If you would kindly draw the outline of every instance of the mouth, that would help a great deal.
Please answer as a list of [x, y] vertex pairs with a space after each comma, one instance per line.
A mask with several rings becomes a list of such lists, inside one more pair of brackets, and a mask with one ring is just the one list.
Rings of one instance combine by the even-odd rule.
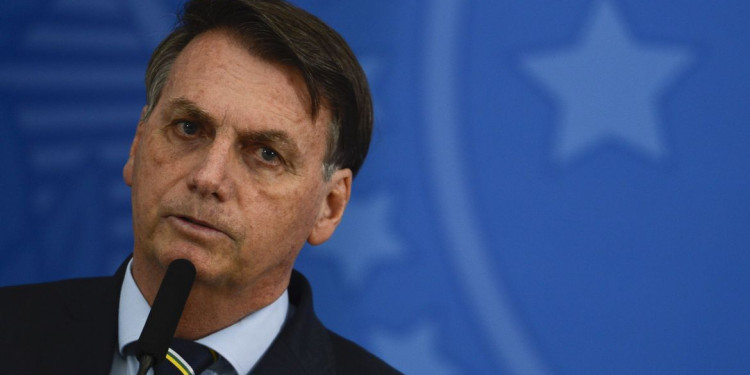
[[183, 215], [174, 215], [170, 217], [182, 228], [191, 231], [195, 231], [202, 234], [211, 235], [221, 234], [226, 236], [232, 238], [228, 233], [223, 230], [218, 228], [212, 224], [208, 222], [194, 218], [194, 217]]
[[188, 216], [177, 216], [178, 219], [200, 226], [215, 230], [218, 230], [210, 224], [206, 222], [192, 218]]

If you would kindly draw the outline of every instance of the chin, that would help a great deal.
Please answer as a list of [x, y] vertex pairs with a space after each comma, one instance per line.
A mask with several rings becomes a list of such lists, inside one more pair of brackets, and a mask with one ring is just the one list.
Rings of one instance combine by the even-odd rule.
[[156, 252], [155, 260], [162, 268], [166, 269], [174, 260], [181, 259], [185, 259], [193, 263], [199, 273], [206, 268], [206, 265], [211, 263], [210, 256], [205, 250], [188, 247], [170, 247]]

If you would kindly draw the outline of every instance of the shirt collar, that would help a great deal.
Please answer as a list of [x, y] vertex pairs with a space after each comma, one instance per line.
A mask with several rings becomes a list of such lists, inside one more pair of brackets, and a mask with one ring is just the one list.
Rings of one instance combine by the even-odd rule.
[[[247, 316], [230, 326], [211, 334], [196, 341], [213, 349], [229, 362], [238, 374], [247, 374], [263, 355], [278, 334], [286, 318], [289, 307], [288, 291], [286, 291], [275, 301], [269, 305]], [[138, 339], [150, 311], [150, 307], [138, 288], [131, 274], [132, 258], [125, 272], [120, 295], [118, 327], [118, 342], [120, 354], [124, 357], [124, 347]]]

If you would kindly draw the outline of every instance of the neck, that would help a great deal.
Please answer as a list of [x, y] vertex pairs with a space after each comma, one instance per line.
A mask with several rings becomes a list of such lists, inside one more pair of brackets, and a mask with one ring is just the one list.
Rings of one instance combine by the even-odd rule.
[[278, 299], [284, 291], [286, 286], [277, 290], [253, 293], [253, 299], [242, 293], [230, 293], [222, 295], [220, 291], [196, 283], [190, 294], [176, 331], [175, 337], [192, 340], [199, 339], [229, 326], [235, 323], [248, 315], [269, 305]]
[[[175, 333], [175, 337], [184, 339], [193, 340], [199, 339], [229, 326], [235, 323], [246, 316], [269, 305], [279, 298], [287, 288], [291, 269], [285, 283], [272, 282], [264, 283], [241, 289], [228, 289], [205, 284], [198, 278], [193, 285]], [[132, 267], [133, 279], [144, 297], [152, 306], [158, 290], [165, 270], [146, 270], [134, 260]]]

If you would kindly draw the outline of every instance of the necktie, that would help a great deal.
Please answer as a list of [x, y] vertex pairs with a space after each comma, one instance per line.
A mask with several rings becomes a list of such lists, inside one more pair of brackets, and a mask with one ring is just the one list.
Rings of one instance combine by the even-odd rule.
[[165, 359], [158, 362], [154, 369], [154, 375], [198, 375], [219, 359], [216, 352], [202, 345], [189, 340], [173, 339], [172, 343]]

